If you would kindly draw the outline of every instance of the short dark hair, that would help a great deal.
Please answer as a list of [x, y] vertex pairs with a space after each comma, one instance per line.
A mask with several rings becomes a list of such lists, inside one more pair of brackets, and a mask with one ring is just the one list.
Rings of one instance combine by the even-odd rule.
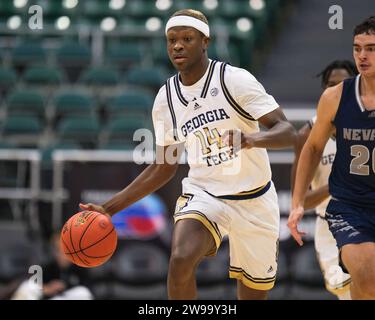
[[333, 70], [339, 69], [343, 69], [347, 71], [350, 76], [354, 76], [358, 74], [358, 72], [356, 67], [354, 63], [348, 60], [336, 60], [326, 66], [326, 68], [317, 75], [317, 77], [321, 77], [321, 84], [323, 88], [327, 86], [329, 78]]
[[371, 16], [365, 20], [354, 28], [354, 36], [355, 36], [359, 34], [369, 34], [367, 35], [374, 34], [375, 36], [375, 16]]

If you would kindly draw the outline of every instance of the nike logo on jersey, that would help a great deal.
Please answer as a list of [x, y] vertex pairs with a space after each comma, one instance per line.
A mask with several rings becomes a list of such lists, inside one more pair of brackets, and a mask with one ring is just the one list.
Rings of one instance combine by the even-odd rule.
[[230, 119], [230, 118], [227, 114], [224, 109], [220, 108], [220, 109], [211, 110], [200, 114], [187, 121], [181, 128], [181, 131], [184, 137], [186, 137], [188, 133], [189, 133], [209, 123], [226, 119]]
[[375, 117], [375, 111], [373, 111], [367, 116], [370, 118], [371, 118]]

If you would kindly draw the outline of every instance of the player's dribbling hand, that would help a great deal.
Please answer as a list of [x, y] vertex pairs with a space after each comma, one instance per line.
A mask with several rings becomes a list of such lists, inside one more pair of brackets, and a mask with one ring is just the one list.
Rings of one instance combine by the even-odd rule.
[[82, 210], [93, 211], [95, 211], [106, 215], [110, 218], [112, 217], [106, 212], [102, 206], [90, 203], [84, 204], [80, 203], [79, 206]]
[[288, 226], [293, 237], [300, 246], [304, 245], [303, 244], [302, 238], [306, 233], [298, 230], [298, 224], [299, 222], [302, 218], [304, 214], [304, 209], [301, 205], [291, 210], [288, 220], [287, 226]]

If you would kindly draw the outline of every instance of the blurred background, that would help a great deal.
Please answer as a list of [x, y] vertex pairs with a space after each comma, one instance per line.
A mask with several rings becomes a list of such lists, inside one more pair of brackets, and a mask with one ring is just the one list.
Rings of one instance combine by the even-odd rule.
[[[154, 97], [167, 78], [174, 73], [166, 52], [164, 25], [170, 15], [177, 10], [187, 8], [201, 10], [209, 19], [212, 36], [209, 56], [248, 69], [278, 101], [293, 124], [298, 128], [313, 116], [321, 91], [320, 80], [315, 76], [334, 59], [352, 59], [352, 28], [374, 12], [374, 0], [326, 0], [89, 0], [0, 0], [0, 299], [10, 299], [23, 280], [30, 276], [27, 269], [34, 264], [45, 266], [49, 271], [43, 298], [48, 298], [65, 289], [81, 284], [90, 291], [82, 296], [98, 299], [166, 299], [166, 281], [174, 206], [181, 191], [180, 181], [187, 173], [187, 165], [181, 165], [176, 177], [163, 188], [115, 216], [114, 221], [119, 237], [119, 244], [116, 252], [109, 262], [98, 268], [82, 269], [60, 263], [51, 239], [59, 232], [65, 220], [78, 211], [78, 202], [101, 203], [128, 184], [147, 166], [133, 163], [133, 149], [140, 141], [133, 141], [134, 131], [140, 128], [152, 129], [151, 112]], [[313, 242], [315, 216], [313, 212], [307, 215], [301, 226], [307, 233], [305, 245], [300, 249], [290, 237], [286, 225], [290, 199], [290, 170], [293, 159], [292, 149], [270, 153], [274, 179], [278, 193], [282, 217], [278, 276], [275, 288], [270, 292], [270, 299], [336, 299], [324, 289], [324, 283], [316, 257]], [[216, 257], [205, 260], [198, 269], [197, 279], [200, 299], [236, 299], [235, 281], [228, 279], [228, 244], [225, 239]], [[343, 29], [331, 30], [328, 25], [330, 5], [340, 5], [343, 11]]]

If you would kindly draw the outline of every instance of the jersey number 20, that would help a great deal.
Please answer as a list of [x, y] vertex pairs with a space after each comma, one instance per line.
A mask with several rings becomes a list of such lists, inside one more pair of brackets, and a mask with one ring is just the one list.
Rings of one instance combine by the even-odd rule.
[[[370, 166], [367, 164], [370, 158], [370, 151], [366, 146], [360, 145], [355, 145], [351, 146], [351, 156], [354, 156], [350, 164], [350, 173], [353, 174], [364, 176], [368, 176], [370, 173]], [[372, 151], [372, 170], [374, 174], [375, 172], [375, 147]]]

